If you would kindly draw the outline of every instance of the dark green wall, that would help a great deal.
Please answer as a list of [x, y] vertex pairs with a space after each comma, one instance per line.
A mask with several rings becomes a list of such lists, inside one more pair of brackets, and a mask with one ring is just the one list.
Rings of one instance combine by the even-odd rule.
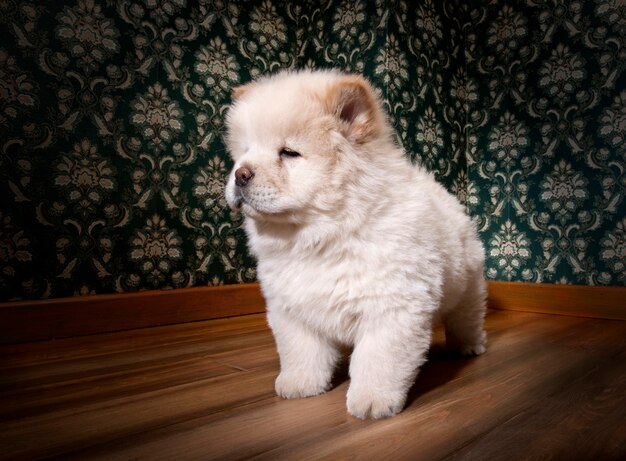
[[495, 279], [566, 283], [626, 285], [626, 204], [623, 199], [626, 188], [626, 5], [622, 2], [596, 1], [549, 1], [529, 0], [525, 2], [491, 2], [468, 13], [466, 57], [468, 73], [472, 78], [468, 147], [466, 152], [471, 193], [470, 213], [478, 216], [488, 251], [487, 277]]
[[256, 76], [287, 67], [332, 67], [364, 73], [380, 88], [400, 140], [413, 160], [422, 162], [465, 203], [478, 222], [488, 250], [487, 276], [493, 279], [624, 285], [626, 260], [624, 191], [626, 154], [625, 7], [612, 7], [610, 2], [504, 2], [420, 1], [187, 1], [183, 0], [34, 2], [11, 0], [0, 3], [0, 299], [32, 298], [254, 281], [254, 262], [247, 254], [240, 216], [227, 208], [222, 187], [231, 165], [223, 145], [223, 122], [231, 88]]

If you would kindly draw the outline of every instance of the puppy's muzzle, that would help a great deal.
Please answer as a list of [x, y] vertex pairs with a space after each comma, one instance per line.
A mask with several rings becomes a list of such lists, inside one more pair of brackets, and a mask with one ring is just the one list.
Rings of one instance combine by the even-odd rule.
[[251, 181], [254, 176], [254, 172], [249, 169], [250, 168], [244, 167], [239, 167], [235, 172], [235, 182], [238, 187], [244, 187]]

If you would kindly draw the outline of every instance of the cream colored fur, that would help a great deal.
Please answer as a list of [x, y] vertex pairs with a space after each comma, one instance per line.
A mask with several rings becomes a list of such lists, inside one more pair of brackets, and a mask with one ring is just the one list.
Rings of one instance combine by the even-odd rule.
[[[258, 276], [267, 304], [268, 320], [275, 337], [282, 368], [275, 385], [277, 394], [286, 398], [310, 397], [328, 391], [342, 345], [353, 346], [349, 370], [351, 380], [347, 396], [348, 411], [358, 418], [379, 418], [391, 416], [403, 409], [408, 391], [426, 357], [431, 341], [432, 324], [436, 316], [444, 321], [448, 345], [467, 355], [485, 352], [484, 319], [486, 291], [483, 275], [484, 250], [474, 227], [460, 203], [421, 168], [412, 165], [392, 140], [392, 132], [374, 88], [362, 77], [327, 71], [283, 72], [237, 89], [235, 102], [228, 115], [228, 146], [235, 163], [225, 191], [230, 206], [243, 212], [250, 248], [258, 260]], [[254, 175], [242, 188], [235, 184], [235, 172], [243, 167]], [[283, 148], [301, 155], [280, 155]]]

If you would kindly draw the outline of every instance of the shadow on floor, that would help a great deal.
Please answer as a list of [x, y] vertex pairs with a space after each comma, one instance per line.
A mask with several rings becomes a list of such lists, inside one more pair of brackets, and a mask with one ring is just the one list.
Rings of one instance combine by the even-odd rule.
[[437, 388], [442, 386], [456, 379], [462, 372], [475, 358], [463, 356], [458, 353], [447, 350], [443, 344], [433, 344], [429, 352], [427, 361], [421, 368], [414, 384], [410, 390], [407, 398], [406, 407], [411, 405], [422, 396]]
[[[431, 346], [428, 355], [428, 360], [420, 369], [415, 382], [408, 394], [406, 406], [408, 406], [425, 394], [452, 381], [460, 375], [463, 369], [471, 364], [475, 357], [466, 357], [452, 351], [446, 350], [445, 345], [436, 343]], [[335, 389], [349, 380], [349, 362], [350, 358], [348, 349], [343, 355], [343, 358], [335, 373], [332, 384], [331, 389]]]

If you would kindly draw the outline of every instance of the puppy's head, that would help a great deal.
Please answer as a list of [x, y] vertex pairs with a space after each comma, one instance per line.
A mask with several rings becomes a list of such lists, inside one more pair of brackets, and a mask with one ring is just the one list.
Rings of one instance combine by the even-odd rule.
[[235, 89], [233, 96], [235, 101], [227, 117], [227, 145], [235, 164], [227, 182], [226, 197], [231, 207], [254, 219], [297, 223], [305, 221], [312, 216], [331, 213], [341, 200], [342, 187], [355, 171], [358, 154], [367, 151], [367, 145], [388, 136], [388, 129], [375, 91], [363, 77], [327, 71], [302, 71], [298, 72], [284, 72]]

